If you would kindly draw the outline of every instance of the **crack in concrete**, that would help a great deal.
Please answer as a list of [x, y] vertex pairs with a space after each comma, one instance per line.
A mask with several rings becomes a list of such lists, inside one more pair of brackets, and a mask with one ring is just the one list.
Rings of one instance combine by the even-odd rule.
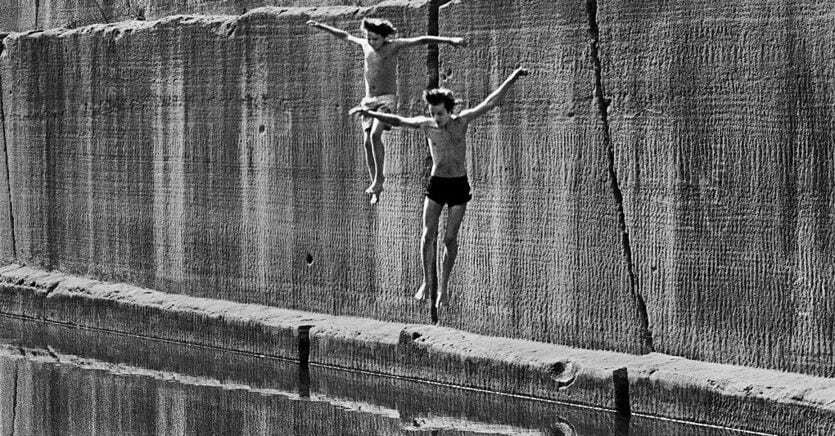
[[[18, 381], [18, 376], [19, 368], [16, 364], [15, 368], [12, 397], [13, 401], [12, 408], [12, 414], [10, 422], [11, 424], [11, 430], [10, 435], [14, 436], [15, 432], [15, 428], [16, 414], [18, 399], [18, 387], [17, 389]], [[24, 356], [26, 352], [21, 350]]]
[[34, 28], [37, 29], [39, 28], [38, 23], [39, 19], [40, 1], [41, 0], [34, 0], [35, 11], [34, 24]]
[[638, 292], [638, 280], [636, 275], [629, 234], [626, 226], [622, 192], [620, 188], [615, 167], [614, 148], [611, 138], [608, 116], [608, 108], [611, 101], [604, 96], [601, 61], [599, 55], [599, 48], [600, 36], [597, 15], [598, 5], [596, 0], [586, 0], [586, 9], [589, 23], [590, 49], [594, 72], [594, 80], [593, 99], [596, 103], [603, 127], [603, 140], [607, 155], [608, 163], [608, 174], [613, 195], [617, 206], [619, 230], [621, 234], [621, 241], [630, 281], [630, 294], [635, 302], [641, 330], [641, 336], [640, 341], [643, 352], [653, 352], [654, 348], [652, 334], [649, 328], [648, 314], [643, 296]]
[[[3, 93], [2, 78], [0, 75], [0, 130], [2, 130], [2, 139], [4, 155], [4, 162], [6, 174], [7, 191], [9, 196], [9, 213], [12, 255], [14, 259], [17, 259], [16, 248], [16, 240], [14, 220], [14, 212], [12, 200], [12, 191], [10, 181], [10, 172], [8, 146], [6, 132], [6, 124], [3, 100]], [[8, 34], [6, 33], [0, 33], [0, 56], [4, 52], [5, 46], [2, 41]]]

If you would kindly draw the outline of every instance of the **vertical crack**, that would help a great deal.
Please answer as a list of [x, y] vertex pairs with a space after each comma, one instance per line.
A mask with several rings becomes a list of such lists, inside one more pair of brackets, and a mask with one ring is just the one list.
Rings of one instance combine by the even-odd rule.
[[15, 428], [16, 414], [18, 399], [18, 376], [19, 368], [16, 364], [15, 368], [12, 397], [13, 401], [12, 408], [12, 414], [10, 422], [11, 424], [11, 430], [10, 435], [14, 436], [15, 432]]
[[[2, 140], [4, 156], [4, 161], [6, 176], [6, 187], [9, 198], [9, 203], [8, 207], [10, 227], [12, 256], [17, 260], [16, 247], [16, 238], [12, 198], [12, 193], [10, 181], [10, 172], [8, 147], [6, 131], [6, 123], [3, 102], [3, 95], [2, 76], [0, 76], [0, 130], [2, 130]], [[6, 33], [0, 33], [0, 54], [1, 56], [5, 48], [3, 40], [8, 34]]]
[[39, 28], [38, 24], [39, 20], [40, 0], [34, 0], [35, 13], [34, 22], [34, 29], [38, 29]]
[[594, 72], [594, 80], [593, 99], [597, 106], [603, 127], [603, 140], [607, 155], [608, 163], [608, 174], [613, 195], [616, 203], [618, 216], [618, 225], [621, 236], [621, 241], [630, 281], [630, 295], [635, 302], [641, 330], [641, 347], [644, 352], [650, 352], [654, 351], [652, 336], [649, 326], [648, 315], [645, 302], [642, 296], [638, 291], [638, 282], [632, 255], [631, 245], [628, 231], [626, 226], [622, 192], [620, 188], [615, 167], [614, 148], [611, 138], [608, 116], [608, 108], [611, 101], [604, 96], [601, 61], [599, 54], [599, 41], [600, 35], [597, 20], [597, 0], [586, 0], [586, 8], [589, 22], [590, 46], [590, 51]]

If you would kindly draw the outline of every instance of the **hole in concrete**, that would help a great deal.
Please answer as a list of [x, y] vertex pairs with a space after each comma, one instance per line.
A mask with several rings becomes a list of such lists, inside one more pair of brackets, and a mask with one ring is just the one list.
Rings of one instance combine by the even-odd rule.
[[307, 266], [312, 266], [314, 262], [314, 260], [312, 254], [308, 253], [305, 259]]
[[553, 424], [550, 429], [551, 431], [550, 435], [559, 436], [573, 436], [577, 435], [577, 433], [573, 426], [567, 422], [562, 420], [560, 420]]
[[264, 125], [260, 125], [258, 131], [259, 129], [259, 133], [264, 133], [266, 129]]
[[413, 332], [412, 335], [412, 340], [416, 340], [420, 338], [422, 336], [421, 334], [417, 332]]
[[562, 375], [565, 370], [565, 364], [562, 362], [558, 362], [551, 365], [551, 366], [549, 370], [552, 377], [554, 377]]

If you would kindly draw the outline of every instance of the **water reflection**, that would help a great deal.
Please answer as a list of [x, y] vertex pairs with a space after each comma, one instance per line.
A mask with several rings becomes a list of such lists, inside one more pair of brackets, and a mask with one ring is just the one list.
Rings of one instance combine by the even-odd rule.
[[132, 434], [361, 435], [428, 434], [617, 435], [736, 435], [741, 433], [638, 418], [625, 421], [608, 412], [563, 406], [551, 403], [397, 379], [372, 376], [312, 365], [301, 369], [297, 362], [72, 328], [17, 319], [0, 317], [0, 399], [0, 435], [74, 434]]

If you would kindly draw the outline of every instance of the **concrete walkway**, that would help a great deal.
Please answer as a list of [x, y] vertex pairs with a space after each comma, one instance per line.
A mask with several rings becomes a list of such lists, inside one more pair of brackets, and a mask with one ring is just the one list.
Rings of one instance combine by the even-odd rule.
[[124, 284], [115, 284], [17, 265], [0, 267], [0, 312], [8, 314], [86, 328], [298, 360], [310, 365], [333, 366], [429, 381], [631, 412], [635, 415], [650, 415], [777, 434], [818, 435], [835, 434], [835, 379], [769, 370], [696, 361], [662, 354], [637, 355], [581, 349], [535, 342], [478, 335], [443, 327], [385, 322], [375, 320], [297, 311], [265, 306], [168, 294]]

